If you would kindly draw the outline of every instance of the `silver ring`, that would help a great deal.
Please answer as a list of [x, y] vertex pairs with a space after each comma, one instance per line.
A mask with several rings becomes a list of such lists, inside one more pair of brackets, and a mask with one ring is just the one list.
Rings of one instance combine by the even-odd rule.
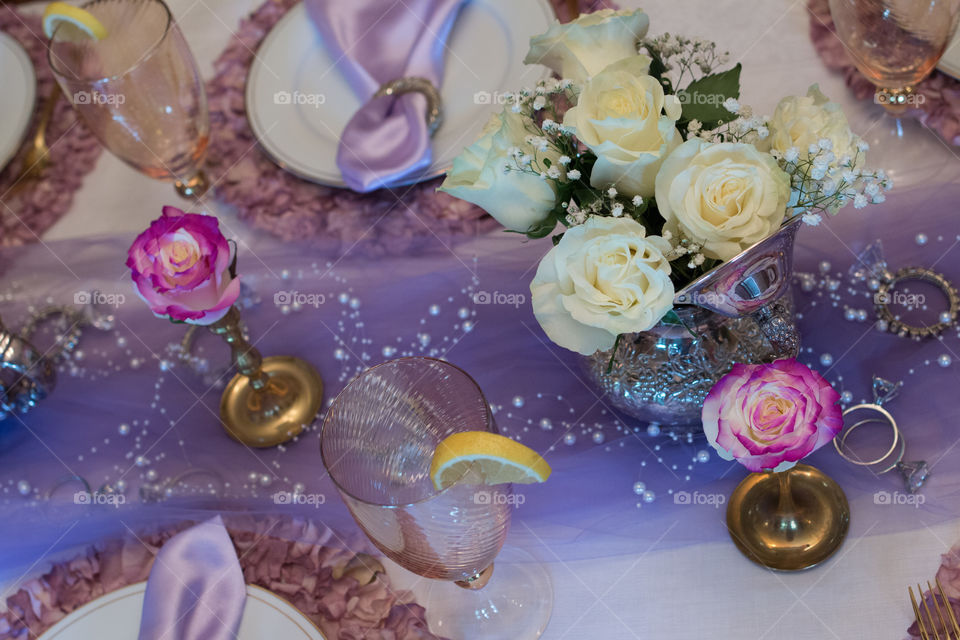
[[426, 120], [429, 135], [433, 135], [440, 124], [442, 119], [442, 99], [440, 93], [430, 80], [422, 77], [413, 76], [399, 78], [390, 82], [383, 84], [373, 96], [375, 98], [386, 96], [395, 96], [414, 92], [423, 94], [427, 100], [427, 107]]
[[891, 470], [902, 458], [905, 451], [905, 442], [901, 436], [896, 422], [890, 413], [877, 404], [860, 404], [848, 408], [842, 412], [844, 417], [858, 410], [869, 410], [876, 411], [884, 417], [889, 425], [893, 429], [894, 437], [890, 447], [882, 456], [870, 461], [856, 460], [843, 451], [848, 435], [861, 425], [873, 422], [880, 423], [884, 422], [875, 417], [859, 421], [844, 431], [842, 436], [833, 439], [834, 446], [839, 455], [850, 463], [860, 466], [871, 466], [881, 463], [895, 452], [898, 442], [901, 446], [899, 455], [893, 464], [882, 470], [878, 474]]
[[[960, 310], [960, 295], [957, 290], [945, 276], [930, 269], [919, 267], [905, 267], [898, 270], [895, 274], [885, 273], [875, 296], [875, 307], [878, 319], [886, 323], [888, 331], [902, 337], [921, 338], [937, 336], [944, 330], [955, 324]], [[941, 322], [928, 326], [916, 326], [895, 318], [889, 307], [891, 290], [895, 285], [904, 280], [920, 280], [934, 285], [941, 290], [948, 299], [949, 307], [947, 311], [950, 319], [948, 322]]]

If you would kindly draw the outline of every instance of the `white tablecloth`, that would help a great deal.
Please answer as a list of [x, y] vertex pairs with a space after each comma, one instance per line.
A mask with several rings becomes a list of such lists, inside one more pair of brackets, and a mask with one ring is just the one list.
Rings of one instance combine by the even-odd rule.
[[[905, 585], [932, 577], [940, 556], [960, 535], [960, 522], [928, 529], [919, 517], [912, 532], [849, 539], [835, 558], [813, 571], [795, 574], [772, 573], [749, 563], [728, 540], [678, 549], [638, 548], [635, 555], [574, 563], [557, 563], [545, 547], [540, 558], [548, 563], [556, 586], [553, 618], [544, 637], [550, 640], [590, 638], [616, 639], [645, 638], [789, 638], [793, 640], [900, 638], [912, 618]], [[854, 102], [840, 78], [825, 71], [808, 38], [808, 15], [803, 0], [651, 0], [643, 4], [651, 19], [651, 33], [666, 31], [708, 37], [730, 51], [732, 60], [744, 62], [741, 101], [753, 105], [758, 112], [770, 113], [781, 95], [804, 93], [809, 84], [818, 82], [825, 93], [845, 106], [853, 123], [866, 122], [874, 112], [873, 105]], [[150, 181], [105, 152], [77, 197], [73, 209], [47, 233], [46, 239], [136, 231], [157, 215], [161, 205], [178, 202], [170, 185]], [[261, 0], [168, 0], [207, 78], [212, 72], [212, 62], [226, 44], [238, 21]], [[914, 140], [928, 151], [930, 182], [948, 181], [960, 176], [957, 154], [931, 132], [925, 131]], [[7, 585], [18, 578], [34, 559], [25, 559], [25, 566], [2, 568]], [[43, 570], [49, 558], [34, 565], [31, 575]], [[623, 6], [637, 6], [637, 0], [623, 0]]]

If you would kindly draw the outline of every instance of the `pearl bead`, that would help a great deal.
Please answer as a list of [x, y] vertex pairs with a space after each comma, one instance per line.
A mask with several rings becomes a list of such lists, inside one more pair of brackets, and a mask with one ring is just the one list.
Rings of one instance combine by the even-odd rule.
[[918, 233], [915, 237], [916, 244], [922, 246], [927, 244], [928, 240], [928, 236], [923, 233]]
[[801, 285], [801, 289], [805, 292], [810, 292], [814, 290], [815, 286], [815, 281], [811, 278], [807, 278], [802, 281]]
[[116, 343], [118, 347], [122, 348], [126, 346], [127, 342], [126, 338], [122, 336], [121, 336], [117, 338]]
[[147, 459], [143, 456], [137, 456], [135, 460], [135, 465], [139, 467], [142, 467], [147, 465]]
[[298, 494], [302, 494], [305, 490], [305, 485], [302, 483], [298, 482], [293, 485], [293, 493]]
[[833, 356], [829, 353], [825, 353], [820, 356], [820, 361], [821, 365], [825, 366], [829, 366], [833, 364]]
[[118, 479], [114, 484], [115, 489], [120, 493], [124, 493], [126, 491], [127, 485], [126, 481], [122, 479]]
[[943, 354], [938, 357], [938, 365], [945, 368], [950, 366], [952, 362], [951, 356], [947, 354]]
[[290, 271], [287, 269], [282, 269], [280, 273], [280, 278], [283, 280], [288, 280], [290, 277]]
[[462, 323], [462, 330], [465, 332], [470, 332], [474, 328], [474, 324], [471, 320], [467, 320]]
[[349, 300], [349, 305], [351, 309], [356, 310], [360, 308], [361, 304], [360, 300], [358, 298], [354, 297]]
[[429, 307], [428, 311], [431, 316], [437, 316], [439, 315], [441, 310], [439, 305], [435, 304], [434, 304]]
[[382, 355], [387, 358], [392, 358], [396, 353], [396, 347], [389, 345], [383, 347], [382, 351]]
[[643, 492], [643, 501], [648, 504], [653, 502], [656, 497], [655, 493], [651, 490], [648, 490]]
[[336, 360], [341, 361], [346, 359], [346, 351], [342, 348], [336, 348], [333, 353]]
[[17, 484], [17, 490], [21, 495], [26, 496], [31, 492], [31, 486], [29, 482], [25, 480], [20, 480]]
[[539, 424], [541, 429], [547, 431], [552, 430], [553, 427], [551, 419], [545, 417], [541, 419]]
[[145, 475], [147, 480], [151, 482], [157, 481], [156, 480], [158, 476], [157, 471], [153, 469], [149, 469], [146, 473]]
[[841, 401], [846, 404], [852, 402], [853, 398], [853, 393], [848, 390], [841, 392]]
[[573, 445], [576, 441], [576, 435], [572, 433], [568, 433], [564, 435], [563, 441], [567, 445]]
[[470, 309], [465, 307], [461, 307], [457, 313], [458, 317], [462, 320], [469, 318], [470, 314]]
[[949, 311], [943, 311], [939, 316], [939, 322], [945, 324], [950, 324], [953, 319]]
[[880, 286], [879, 280], [875, 278], [871, 278], [868, 282], [868, 288], [872, 291], [877, 291]]
[[525, 402], [524, 398], [519, 395], [512, 397], [512, 405], [517, 408], [521, 408], [524, 406]]
[[820, 272], [825, 273], [830, 271], [831, 267], [831, 263], [828, 261], [824, 260], [819, 263], [819, 268]]
[[861, 309], [856, 311], [856, 317], [857, 321], [861, 322], [865, 322], [867, 319], [868, 315], [866, 310]]
[[260, 485], [266, 487], [272, 483], [272, 479], [270, 475], [266, 474], [262, 474], [259, 479]]
[[655, 423], [653, 423], [647, 426], [647, 434], [651, 436], [659, 436], [661, 432], [661, 429], [659, 425]]
[[597, 444], [601, 444], [605, 441], [605, 437], [603, 433], [599, 431], [597, 431], [592, 434], [592, 438], [593, 442]]
[[646, 489], [645, 483], [641, 481], [638, 481], [633, 484], [633, 492], [637, 495], [643, 495]]
[[121, 435], [128, 435], [130, 432], [130, 425], [126, 423], [123, 423], [119, 425], [118, 429], [118, 433]]
[[878, 320], [875, 325], [875, 326], [878, 330], [882, 332], [886, 332], [889, 328], [888, 323], [884, 320]]
[[699, 463], [707, 463], [710, 459], [710, 453], [705, 450], [701, 450], [696, 453], [696, 461]]
[[851, 321], [855, 320], [857, 316], [857, 313], [855, 309], [848, 307], [844, 311], [844, 316], [846, 320]]
[[259, 474], [256, 472], [250, 472], [248, 475], [248, 481], [254, 483], [258, 482], [259, 478]]
[[348, 304], [348, 303], [350, 299], [348, 294], [344, 292], [338, 295], [338, 302], [345, 305]]

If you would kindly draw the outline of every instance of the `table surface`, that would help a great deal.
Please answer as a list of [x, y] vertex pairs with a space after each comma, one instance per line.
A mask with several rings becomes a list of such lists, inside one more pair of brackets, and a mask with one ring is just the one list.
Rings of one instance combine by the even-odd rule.
[[[797, 639], [902, 637], [911, 618], [905, 585], [932, 577], [940, 557], [960, 535], [960, 522], [943, 520], [929, 527], [922, 511], [896, 513], [905, 518], [900, 531], [877, 535], [862, 526], [829, 563], [812, 571], [789, 575], [767, 571], [743, 559], [728, 540], [674, 546], [647, 541], [633, 552], [611, 557], [559, 560], [547, 550], [540, 554], [552, 573], [555, 590], [554, 612], [545, 639], [590, 637], [615, 638], [785, 638]], [[855, 128], [874, 117], [874, 107], [853, 101], [840, 78], [826, 72], [807, 37], [809, 15], [802, 0], [652, 0], [642, 3], [651, 18], [652, 31], [708, 36], [730, 51], [732, 60], [744, 62], [741, 100], [768, 114], [781, 95], [803, 93], [814, 82], [845, 107]], [[109, 154], [105, 153], [77, 196], [72, 210], [45, 235], [44, 242], [108, 234], [132, 235], [158, 214], [161, 205], [175, 202], [171, 187], [142, 177]], [[172, 0], [168, 1], [207, 78], [239, 19], [258, 5], [259, 0]], [[959, 156], [932, 132], [923, 131], [913, 140], [927, 151], [925, 185], [948, 184], [960, 177]], [[37, 574], [51, 558], [42, 556], [0, 568], [4, 581], [11, 586], [26, 572]], [[877, 235], [919, 232], [905, 216], [901, 228], [877, 231]], [[244, 234], [244, 228], [227, 210], [213, 210], [227, 220], [232, 232]], [[622, 0], [623, 7], [638, 6], [637, 0]], [[684, 528], [682, 516], [672, 526]]]

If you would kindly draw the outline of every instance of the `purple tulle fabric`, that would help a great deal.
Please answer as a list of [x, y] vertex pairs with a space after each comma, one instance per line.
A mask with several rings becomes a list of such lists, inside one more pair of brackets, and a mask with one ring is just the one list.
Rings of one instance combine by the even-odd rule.
[[[944, 73], [935, 70], [930, 76], [916, 86], [916, 92], [926, 99], [916, 107], [910, 109], [907, 113], [938, 133], [951, 144], [960, 145], [960, 81]], [[857, 98], [866, 99], [874, 96], [875, 86], [858, 71], [841, 41], [836, 35], [827, 0], [809, 0], [808, 5], [810, 13], [810, 35], [814, 45], [824, 63], [829, 69], [841, 73]]]
[[4, 3], [0, 8], [0, 31], [6, 32], [24, 46], [32, 61], [37, 78], [37, 95], [34, 113], [24, 144], [6, 167], [0, 167], [0, 247], [36, 242], [40, 236], [69, 210], [75, 193], [82, 185], [83, 179], [95, 166], [102, 149], [99, 143], [82, 122], [77, 122], [77, 115], [68, 101], [61, 96], [48, 127], [46, 136], [50, 149], [50, 165], [42, 171], [38, 179], [17, 190], [12, 190], [22, 168], [39, 116], [55, 82], [47, 60], [47, 45], [42, 36], [41, 20], [38, 16], [22, 14]]
[[[380, 573], [368, 585], [358, 582], [357, 576], [343, 573], [355, 554], [328, 544], [336, 538], [330, 530], [295, 520], [274, 517], [262, 519], [235, 517], [228, 521], [230, 535], [246, 582], [268, 589], [291, 603], [312, 620], [330, 640], [441, 640], [428, 631], [423, 608], [410, 600], [409, 593], [392, 589], [387, 577]], [[142, 532], [102, 542], [72, 559], [57, 563], [40, 577], [28, 581], [7, 599], [7, 611], [0, 613], [0, 639], [34, 638], [77, 608], [98, 597], [125, 586], [147, 580], [158, 554], [173, 537], [188, 527], [190, 523], [180, 523], [152, 532]]]
[[[211, 137], [208, 166], [219, 199], [235, 207], [241, 219], [284, 240], [319, 239], [324, 243], [332, 241], [345, 250], [362, 243], [371, 255], [404, 254], [423, 240], [438, 237], [471, 236], [498, 228], [498, 224], [479, 207], [436, 191], [440, 178], [393, 191], [381, 190], [365, 194], [310, 183], [282, 170], [258, 149], [246, 118], [244, 93], [247, 73], [255, 51], [272, 26], [299, 0], [269, 0], [241, 22], [229, 44], [214, 64], [215, 75], [206, 86], [211, 114]], [[580, 0], [581, 12], [589, 12], [613, 5], [605, 0]], [[567, 20], [567, 1], [551, 0], [562, 20]]]

